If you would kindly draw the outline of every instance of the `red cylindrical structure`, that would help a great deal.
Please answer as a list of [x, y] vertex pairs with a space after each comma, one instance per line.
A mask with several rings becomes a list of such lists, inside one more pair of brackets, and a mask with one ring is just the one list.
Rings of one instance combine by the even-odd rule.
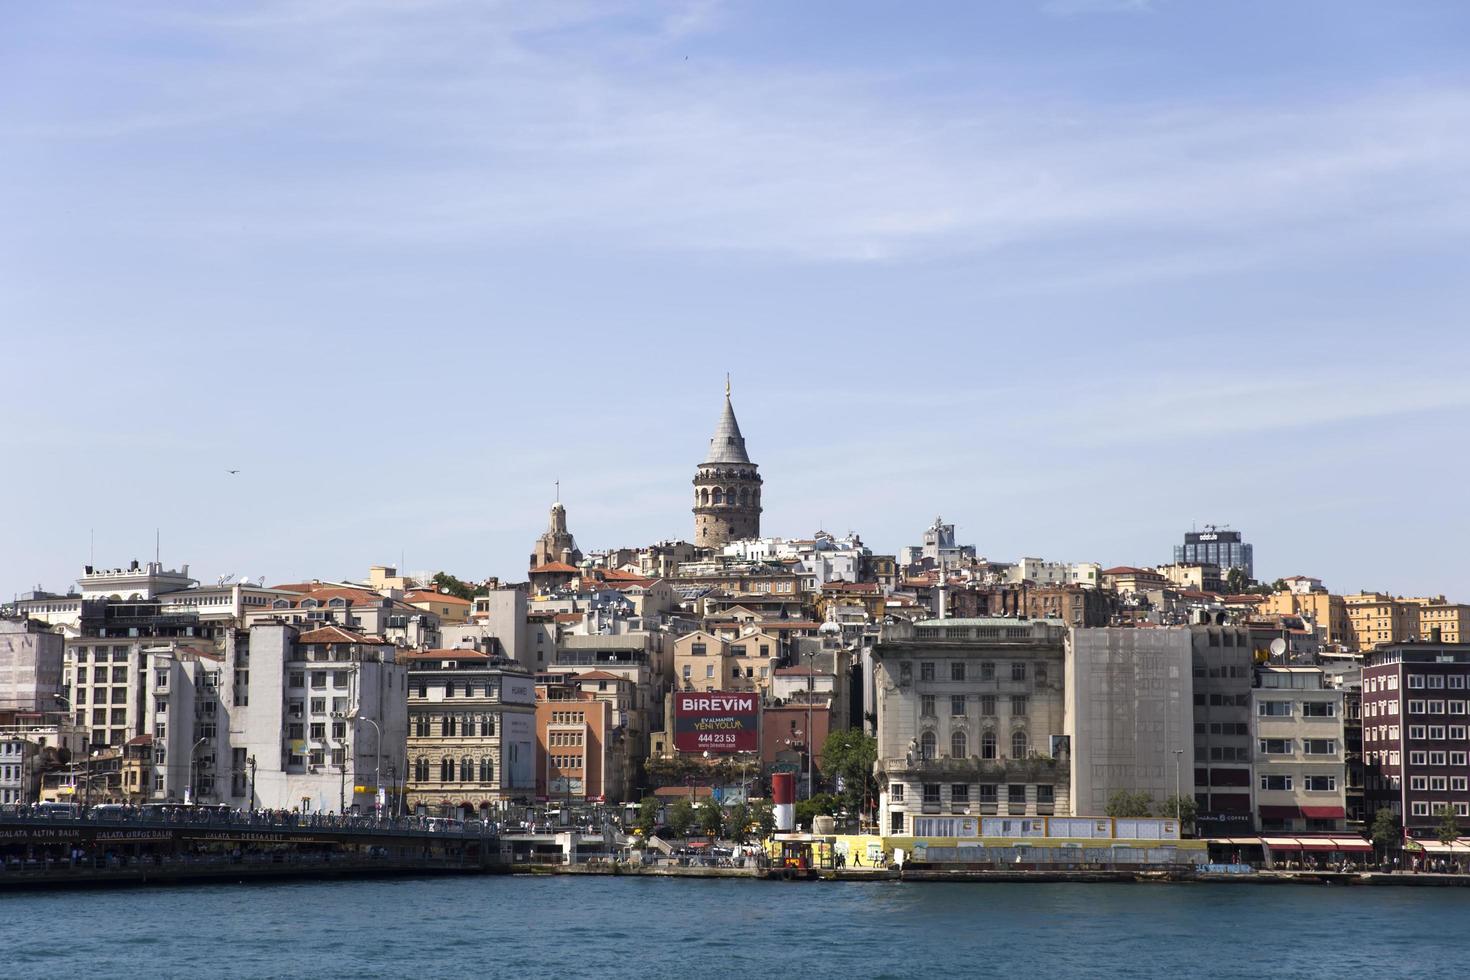
[[795, 827], [794, 805], [796, 792], [794, 774], [787, 772], [785, 773], [774, 773], [771, 778], [773, 799], [777, 830], [783, 832], [792, 832]]

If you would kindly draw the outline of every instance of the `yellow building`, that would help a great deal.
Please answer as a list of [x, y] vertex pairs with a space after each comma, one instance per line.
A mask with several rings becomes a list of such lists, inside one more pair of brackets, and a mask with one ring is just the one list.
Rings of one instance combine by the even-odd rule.
[[1412, 640], [1417, 637], [1419, 628], [1419, 606], [1411, 601], [1376, 592], [1343, 596], [1357, 651], [1365, 652], [1385, 644]]
[[1285, 590], [1264, 597], [1256, 606], [1259, 613], [1271, 616], [1297, 616], [1310, 619], [1315, 626], [1324, 631], [1323, 643], [1357, 649], [1357, 639], [1344, 597], [1323, 591], [1316, 591], [1301, 593]]
[[1428, 640], [1435, 636], [1434, 630], [1438, 630], [1439, 641], [1446, 643], [1460, 643], [1470, 636], [1470, 604], [1450, 603], [1442, 596], [1430, 598], [1411, 598], [1403, 600], [1417, 606], [1419, 638]]
[[679, 690], [697, 690], [706, 691], [725, 690], [731, 678], [731, 666], [729, 654], [729, 641], [707, 631], [696, 631], [680, 637], [673, 642], [674, 652], [675, 687]]
[[407, 604], [423, 611], [432, 613], [440, 618], [442, 624], [461, 624], [469, 621], [473, 602], [431, 589], [410, 591], [404, 594], [403, 601]]

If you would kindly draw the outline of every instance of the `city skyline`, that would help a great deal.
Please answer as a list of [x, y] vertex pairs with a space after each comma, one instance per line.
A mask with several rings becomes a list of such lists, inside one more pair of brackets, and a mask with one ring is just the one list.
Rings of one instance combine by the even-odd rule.
[[361, 575], [374, 562], [518, 578], [560, 480], [572, 530], [584, 551], [693, 535], [688, 482], [717, 417], [725, 373], [763, 480], [763, 534], [858, 531], [877, 552], [897, 552], [940, 513], [988, 558], [1163, 563], [1193, 522], [1230, 524], [1257, 547], [1257, 576], [1317, 575], [1331, 588], [1470, 598], [1470, 575], [1454, 557], [1469, 530], [1457, 438], [1470, 420], [1470, 392], [1455, 367], [1470, 350], [1461, 320], [1470, 83], [1458, 44], [1470, 15], [1457, 4], [1231, 4], [1040, 0], [907, 16], [875, 5], [752, 10], [715, 3], [559, 5], [512, 11], [455, 4], [286, 3], [182, 12], [163, 4], [47, 5], [17, 10], [0, 48], [0, 128], [15, 149], [1, 163], [0, 321], [12, 373], [0, 398], [1, 446], [23, 475], [0, 490], [7, 513], [0, 594], [69, 587], [95, 544], [100, 566], [151, 557], [158, 527], [165, 564], [273, 580]]

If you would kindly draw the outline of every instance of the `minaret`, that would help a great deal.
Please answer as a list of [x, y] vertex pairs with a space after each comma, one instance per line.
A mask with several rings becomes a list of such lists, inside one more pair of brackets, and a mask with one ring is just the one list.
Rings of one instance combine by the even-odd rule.
[[727, 374], [723, 411], [715, 429], [705, 461], [697, 469], [694, 484], [695, 544], [700, 547], [719, 548], [730, 541], [759, 537], [761, 505], [760, 498], [762, 481], [756, 464], [750, 461], [733, 409], [729, 378]]

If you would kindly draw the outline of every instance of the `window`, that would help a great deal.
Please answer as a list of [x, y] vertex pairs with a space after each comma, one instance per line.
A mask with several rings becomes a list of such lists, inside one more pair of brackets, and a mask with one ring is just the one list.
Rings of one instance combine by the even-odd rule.
[[1443, 675], [1430, 675], [1427, 679], [1427, 686], [1431, 689], [1443, 689], [1445, 685]]
[[1309, 792], [1331, 792], [1336, 790], [1336, 780], [1335, 776], [1326, 775], [1304, 776], [1305, 790]]
[[936, 805], [940, 803], [940, 784], [923, 784], [923, 804]]
[[1011, 759], [1025, 759], [1028, 749], [1028, 739], [1025, 731], [1017, 731], [1012, 734], [1011, 745]]
[[288, 679], [288, 687], [299, 688], [305, 686], [305, 676], [304, 672], [298, 671], [289, 672]]
[[311, 687], [314, 689], [322, 689], [327, 687], [328, 674], [323, 671], [317, 671], [312, 673], [311, 678]]
[[1428, 739], [1439, 741], [1445, 738], [1445, 726], [1428, 726]]
[[1415, 801], [1411, 803], [1411, 815], [1416, 816], [1429, 816], [1429, 806], [1428, 802]]
[[931, 760], [935, 758], [936, 752], [936, 737], [934, 733], [925, 731], [921, 736], [920, 741], [921, 758], [924, 760]]
[[993, 681], [995, 677], [995, 664], [991, 662], [986, 662], [981, 664], [981, 680], [986, 681]]
[[1011, 677], [1012, 681], [1025, 681], [1027, 672], [1025, 662], [1015, 662], [1011, 664]]
[[310, 711], [314, 714], [321, 714], [326, 712], [326, 698], [312, 698], [310, 702]]
[[1425, 685], [1424, 675], [1410, 674], [1407, 678], [1407, 687], [1411, 689], [1423, 689]]
[[1259, 753], [1263, 755], [1284, 755], [1291, 754], [1293, 748], [1291, 739], [1269, 738], [1259, 739]]
[[996, 713], [996, 697], [993, 695], [982, 695], [980, 699], [980, 711], [982, 716], [994, 716]]
[[445, 782], [453, 781], [454, 775], [454, 764], [452, 759], [448, 757], [444, 757], [441, 761], [440, 772], [440, 781]]
[[892, 834], [899, 835], [903, 834], [905, 816], [902, 811], [895, 811], [890, 814], [890, 830]]
[[920, 681], [933, 681], [935, 678], [935, 666], [934, 662], [928, 661], [920, 663]]
[[935, 695], [921, 695], [920, 700], [922, 717], [934, 717], [936, 714], [935, 700]]
[[951, 695], [951, 716], [964, 716], [966, 712], [966, 700], [964, 695]]
[[1010, 700], [1011, 702], [1010, 708], [1012, 716], [1020, 717], [1026, 715], [1028, 711], [1028, 696], [1024, 695], [1013, 695]]
[[1292, 787], [1292, 779], [1291, 775], [1271, 774], [1262, 774], [1260, 778], [1260, 789], [1266, 791], [1290, 791]]
[[1465, 689], [1465, 676], [1460, 674], [1448, 676], [1448, 687], [1451, 689]]
[[1428, 787], [1428, 776], [1410, 776], [1410, 787], [1411, 791], [1427, 791]]
[[1011, 814], [1024, 814], [1026, 805], [1026, 786], [1022, 784], [1013, 784], [1008, 786], [1008, 803], [1007, 812]]
[[967, 738], [964, 732], [952, 732], [951, 739], [950, 754], [953, 759], [964, 759], [968, 756]]
[[1336, 702], [1316, 701], [1303, 701], [1303, 717], [1336, 717]]
[[966, 665], [964, 661], [951, 661], [951, 681], [962, 681], [966, 680]]
[[985, 760], [993, 760], [997, 758], [997, 746], [996, 737], [993, 732], [987, 731], [981, 736], [981, 758]]
[[1421, 700], [1410, 700], [1407, 704], [1407, 713], [1414, 714], [1421, 714], [1425, 713], [1425, 702]]
[[715, 669], [713, 664], [706, 664], [706, 679], [712, 679], [714, 676], [714, 669]]
[[1460, 776], [1455, 776], [1450, 779], [1451, 791], [1456, 792], [1463, 792], [1467, 791], [1467, 784], [1470, 784], [1470, 777]]
[[455, 685], [454, 681], [450, 679], [446, 679], [444, 687], [446, 698], [451, 698], [455, 696]]
[[969, 804], [969, 784], [952, 784], [951, 789], [951, 803], [957, 806]]
[[1445, 702], [1440, 700], [1433, 700], [1426, 702], [1427, 713], [1432, 714], [1441, 714], [1445, 713], [1444, 706]]
[[493, 781], [493, 764], [492, 760], [488, 758], [480, 759], [479, 766], [479, 781], [483, 783], [488, 783]]
[[1448, 787], [1447, 782], [1447, 778], [1443, 776], [1434, 776], [1430, 778], [1430, 791], [1435, 792], [1442, 792], [1446, 791]]
[[1449, 752], [1450, 764], [1456, 767], [1463, 767], [1467, 765], [1467, 753], [1462, 751]]
[[1455, 700], [1446, 702], [1448, 714], [1461, 715], [1466, 714], [1466, 702], [1462, 700]]
[[460, 782], [470, 782], [474, 780], [474, 760], [469, 757], [463, 757], [460, 762], [459, 775]]
[[420, 757], [415, 760], [414, 765], [414, 779], [418, 782], [427, 782], [429, 779], [429, 763], [426, 758]]
[[291, 740], [301, 740], [304, 736], [304, 726], [300, 723], [287, 724], [287, 738]]
[[998, 786], [995, 784], [981, 784], [979, 787], [979, 801], [982, 806], [988, 805], [992, 807], [998, 802]]
[[1303, 745], [1305, 754], [1312, 755], [1335, 755], [1337, 751], [1336, 741], [1332, 739], [1305, 739]]
[[1425, 726], [1408, 726], [1410, 740], [1423, 740], [1426, 736], [1426, 730]]
[[1437, 767], [1447, 765], [1446, 757], [1446, 753], [1442, 751], [1431, 751], [1429, 754], [1429, 765]]
[[904, 801], [905, 786], [901, 783], [890, 784], [889, 791], [890, 798], [894, 801]]
[[1409, 754], [1410, 765], [1415, 766], [1422, 766], [1427, 764], [1427, 752], [1422, 751], [1410, 751]]
[[1290, 717], [1292, 713], [1292, 702], [1281, 700], [1261, 700], [1258, 704], [1258, 717]]

